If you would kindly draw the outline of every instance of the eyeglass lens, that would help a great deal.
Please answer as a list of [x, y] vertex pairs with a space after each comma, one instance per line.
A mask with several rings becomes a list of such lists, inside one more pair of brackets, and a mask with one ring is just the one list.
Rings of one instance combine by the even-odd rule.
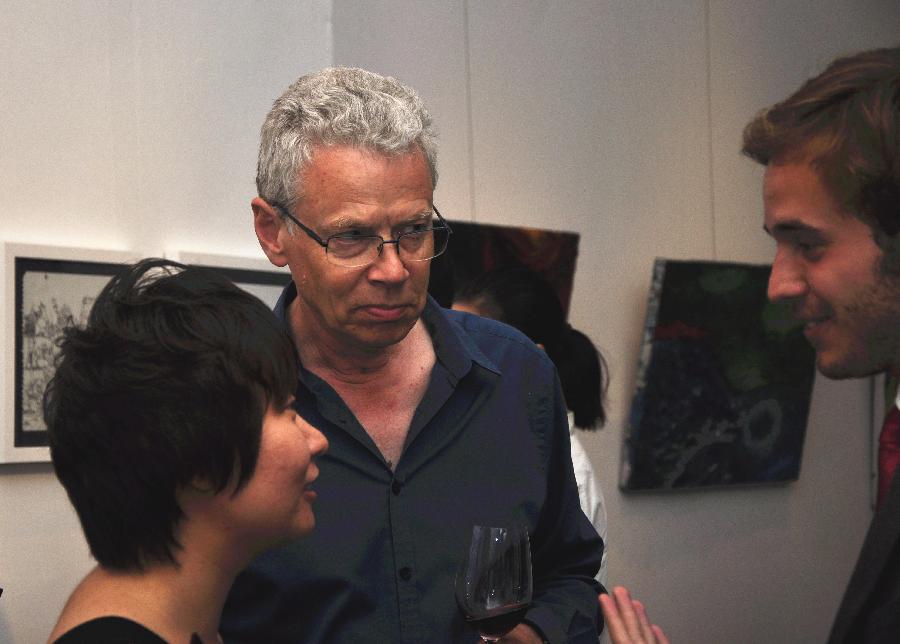
[[344, 237], [333, 237], [329, 239], [326, 253], [331, 262], [346, 267], [357, 267], [369, 264], [376, 260], [384, 245], [396, 243], [401, 258], [411, 261], [426, 261], [443, 253], [447, 245], [449, 234], [445, 228], [437, 228], [429, 230], [405, 233], [400, 235], [397, 240], [385, 240], [377, 236], [369, 236], [352, 238]]

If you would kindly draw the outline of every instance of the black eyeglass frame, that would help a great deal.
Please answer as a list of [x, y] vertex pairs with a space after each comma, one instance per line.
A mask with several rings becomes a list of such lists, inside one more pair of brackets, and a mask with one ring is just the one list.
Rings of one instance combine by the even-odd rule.
[[[399, 253], [399, 244], [401, 239], [406, 236], [417, 235], [438, 230], [447, 230], [449, 244], [449, 236], [453, 231], [449, 224], [442, 216], [433, 203], [431, 209], [439, 220], [439, 225], [426, 230], [402, 233], [397, 238], [386, 240], [379, 235], [366, 235], [365, 237], [377, 238], [381, 240], [377, 252], [376, 258], [367, 263], [356, 266], [348, 266], [344, 268], [361, 268], [375, 262], [382, 253], [385, 244], [396, 244]], [[286, 207], [275, 201], [268, 203], [277, 209], [295, 224], [313, 240], [325, 249], [326, 255], [328, 254], [328, 244], [331, 239], [338, 238], [350, 238], [342, 233], [338, 233], [323, 240], [315, 231], [305, 225], [292, 215]], [[446, 250], [446, 244], [444, 249], [440, 253], [425, 259], [404, 258], [408, 261], [428, 261], [443, 254]]]

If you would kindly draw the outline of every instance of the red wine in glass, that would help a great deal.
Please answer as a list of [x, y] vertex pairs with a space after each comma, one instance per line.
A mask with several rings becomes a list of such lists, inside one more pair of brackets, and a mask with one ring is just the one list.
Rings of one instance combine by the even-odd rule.
[[455, 591], [457, 602], [467, 621], [476, 625], [484, 642], [497, 641], [516, 626], [522, 619], [531, 601], [532, 595], [532, 583], [530, 545], [527, 529], [519, 526], [504, 528], [499, 527], [473, 526], [470, 546], [457, 572], [455, 586]]
[[478, 618], [467, 619], [471, 624], [472, 622], [482, 635], [482, 639], [489, 641], [494, 641], [504, 636], [522, 621], [529, 606], [530, 605], [526, 603], [497, 609], [496, 613], [491, 613], [484, 617]]

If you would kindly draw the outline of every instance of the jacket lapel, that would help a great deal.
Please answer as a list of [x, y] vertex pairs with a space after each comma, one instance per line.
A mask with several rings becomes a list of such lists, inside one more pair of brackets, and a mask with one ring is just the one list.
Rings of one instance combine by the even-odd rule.
[[893, 478], [890, 490], [882, 506], [876, 514], [868, 531], [860, 554], [841, 603], [828, 642], [834, 644], [847, 641], [850, 631], [869, 599], [890, 555], [900, 540], [900, 471]]

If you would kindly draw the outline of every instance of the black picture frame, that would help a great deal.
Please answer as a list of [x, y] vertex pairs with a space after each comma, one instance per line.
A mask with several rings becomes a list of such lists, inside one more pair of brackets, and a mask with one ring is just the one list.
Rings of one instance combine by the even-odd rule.
[[6, 404], [0, 435], [0, 463], [23, 462], [46, 462], [50, 460], [46, 427], [43, 421], [42, 401], [45, 388], [54, 372], [59, 339], [64, 328], [70, 324], [84, 322], [96, 297], [112, 276], [136, 258], [129, 252], [6, 243], [5, 250], [7, 324], [4, 399]]
[[201, 264], [189, 264], [193, 266], [214, 271], [224, 275], [238, 286], [256, 296], [271, 308], [274, 308], [275, 303], [283, 290], [291, 280], [290, 273], [272, 271]]

